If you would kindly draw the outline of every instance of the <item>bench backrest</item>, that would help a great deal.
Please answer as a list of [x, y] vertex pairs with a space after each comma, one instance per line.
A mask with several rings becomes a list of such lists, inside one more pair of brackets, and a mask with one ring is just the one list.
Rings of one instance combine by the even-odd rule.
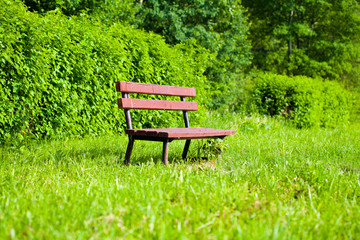
[[[160, 85], [139, 83], [127, 82], [120, 82], [116, 82], [116, 89], [118, 92], [122, 92], [122, 98], [117, 99], [119, 108], [124, 109], [126, 118], [127, 124], [128, 129], [132, 129], [131, 118], [130, 114], [129, 109], [138, 109], [161, 110], [182, 110], [184, 115], [185, 126], [190, 128], [189, 121], [187, 111], [194, 111], [198, 110], [197, 102], [186, 102], [185, 97], [196, 97], [196, 92], [195, 88], [191, 88], [183, 87]], [[131, 99], [128, 93], [134, 93], [155, 95], [180, 96], [180, 101], [159, 100], [141, 99]]]

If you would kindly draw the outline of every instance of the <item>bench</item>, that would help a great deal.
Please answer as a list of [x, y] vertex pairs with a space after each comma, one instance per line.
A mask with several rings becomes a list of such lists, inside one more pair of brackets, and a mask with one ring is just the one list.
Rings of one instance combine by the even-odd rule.
[[[120, 109], [124, 109], [127, 128], [124, 132], [128, 135], [129, 140], [125, 157], [125, 164], [128, 165], [130, 161], [130, 158], [135, 140], [139, 140], [158, 141], [163, 142], [163, 152], [162, 159], [164, 164], [168, 165], [168, 144], [174, 140], [186, 140], [185, 146], [183, 151], [182, 158], [186, 159], [191, 140], [191, 139], [214, 138], [223, 138], [229, 135], [233, 135], [235, 131], [229, 130], [225, 130], [195, 127], [191, 128], [189, 122], [188, 111], [194, 111], [198, 110], [197, 102], [189, 102], [185, 100], [185, 97], [196, 97], [196, 92], [195, 88], [180, 87], [150, 84], [127, 82], [120, 82], [116, 82], [116, 91], [122, 93], [122, 97], [117, 100]], [[185, 128], [169, 128], [135, 129], [132, 128], [130, 109], [164, 110], [174, 110], [183, 111], [183, 116], [185, 124]], [[180, 97], [180, 101], [159, 100], [139, 99], [131, 99], [129, 93], [157, 95], [176, 96]]]

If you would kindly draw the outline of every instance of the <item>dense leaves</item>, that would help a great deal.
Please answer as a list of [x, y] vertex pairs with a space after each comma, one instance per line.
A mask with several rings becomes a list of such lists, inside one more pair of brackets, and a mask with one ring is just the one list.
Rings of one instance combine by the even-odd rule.
[[57, 9], [57, 8], [61, 10], [64, 14], [69, 15], [76, 15], [80, 13], [81, 11], [92, 10], [97, 6], [98, 6], [104, 1], [94, 0], [40, 0], [23, 0], [23, 1], [29, 8], [29, 10], [34, 11], [41, 13]]
[[[124, 126], [123, 112], [117, 109], [114, 82], [119, 80], [196, 87], [198, 92], [198, 100], [202, 106], [227, 109], [244, 109], [239, 105], [254, 100], [243, 94], [247, 82], [244, 70], [251, 62], [250, 46], [247, 39], [249, 22], [239, 0], [228, 1], [201, 0], [169, 1], [147, 0], [141, 1], [127, 0], [123, 1], [113, 0], [50, 0], [0, 0], [0, 141], [31, 136], [36, 138], [95, 134], [121, 132]], [[312, 0], [283, 2], [279, 0], [263, 1], [245, 1], [243, 3], [249, 9], [251, 24], [251, 38], [255, 55], [254, 66], [280, 74], [309, 76], [315, 79], [282, 77], [278, 75], [265, 75], [259, 78], [255, 93], [255, 101], [260, 112], [272, 115], [282, 114], [300, 127], [314, 126], [331, 126], [344, 123], [349, 119], [350, 99], [340, 85], [324, 82], [323, 78], [347, 80], [348, 85], [355, 87], [359, 84], [359, 5], [357, 1]], [[165, 112], [135, 112], [133, 116], [137, 127], [176, 126], [181, 115]]]
[[146, 0], [140, 9], [139, 16], [139, 27], [163, 35], [167, 42], [173, 45], [184, 42], [188, 39], [196, 39], [199, 44], [214, 53], [216, 57], [213, 62], [212, 67], [207, 69], [206, 75], [213, 84], [214, 93], [218, 89], [217, 96], [222, 92], [222, 97], [216, 99], [217, 102], [213, 102], [214, 106], [218, 106], [230, 100], [224, 96], [229, 96], [229, 89], [236, 81], [239, 73], [243, 72], [244, 68], [250, 64], [251, 58], [249, 41], [247, 41], [248, 25], [247, 19], [243, 15], [243, 8], [238, 0], [229, 1], [223, 0], [177, 0], [173, 1], [151, 0]]
[[339, 125], [343, 125], [347, 124], [349, 119], [353, 101], [351, 95], [336, 82], [323, 81], [302, 76], [290, 77], [273, 74], [262, 74], [257, 78], [252, 91], [255, 105], [260, 113], [267, 114], [272, 116], [279, 115], [292, 121], [298, 128], [315, 126], [332, 127]]
[[76, 15], [80, 15], [83, 13], [89, 14], [93, 17], [97, 18], [104, 22], [110, 22], [110, 23], [119, 21], [123, 23], [127, 22], [134, 23], [136, 14], [138, 10], [138, 4], [135, 4], [134, 0], [67, 0], [23, 0], [23, 1], [30, 11], [35, 11], [39, 13], [47, 13], [45, 12], [56, 10], [68, 16]]
[[279, 74], [300, 75], [304, 75], [312, 77], [321, 77], [339, 80], [346, 78], [351, 85], [357, 84], [360, 70], [358, 60], [360, 56], [359, 46], [360, 32], [360, 17], [359, 13], [360, 7], [357, 0], [294, 0], [290, 1], [276, 0], [244, 0], [243, 3], [249, 10], [252, 24], [250, 37], [253, 43], [254, 61], [254, 65], [261, 69], [271, 71]]
[[[43, 16], [27, 11], [23, 5], [13, 1], [2, 0], [0, 7], [0, 134], [0, 142], [15, 136], [19, 138], [26, 136], [42, 137], [47, 136], [51, 137], [76, 135], [99, 134], [107, 132], [121, 132], [124, 126], [123, 112], [117, 109], [116, 98], [121, 97], [115, 93], [115, 82], [120, 80], [183, 86], [197, 87], [199, 103], [206, 101], [206, 79], [203, 75], [208, 61], [208, 52], [196, 47], [194, 42], [189, 41], [171, 48], [159, 35], [147, 33], [117, 24], [108, 27], [97, 21], [91, 21], [84, 17], [68, 18], [56, 12]], [[140, 114], [133, 114], [137, 127], [161, 125], [172, 126], [177, 124], [175, 116], [181, 116], [167, 112], [144, 112]]]

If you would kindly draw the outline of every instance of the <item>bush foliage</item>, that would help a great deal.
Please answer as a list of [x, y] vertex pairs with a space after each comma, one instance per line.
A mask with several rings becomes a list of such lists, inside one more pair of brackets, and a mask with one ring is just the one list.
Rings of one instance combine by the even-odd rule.
[[335, 82], [323, 81], [302, 76], [290, 77], [266, 73], [259, 76], [256, 80], [252, 90], [254, 102], [259, 112], [263, 114], [267, 114], [272, 116], [276, 115], [280, 115], [292, 121], [298, 128], [315, 126], [330, 127], [347, 123], [349, 119], [353, 100], [349, 92], [344, 89], [341, 85]]
[[[36, 137], [34, 138], [76, 136], [121, 132], [125, 124], [123, 112], [117, 109], [115, 86], [115, 81], [129, 81], [195, 87], [198, 93], [197, 101], [201, 104], [216, 108], [231, 109], [233, 102], [242, 99], [247, 102], [248, 96], [242, 98], [246, 83], [241, 77], [245, 67], [249, 65], [251, 59], [250, 48], [247, 38], [248, 24], [240, 1], [215, 1], [211, 0], [181, 1], [159, 1], [155, 0], [141, 1], [127, 0], [123, 1], [87, 0], [0, 0], [0, 143], [12, 138]], [[252, 91], [253, 99], [258, 110], [262, 113], [273, 115], [282, 115], [292, 121], [297, 127], [320, 126], [332, 126], [348, 122], [352, 101], [350, 95], [338, 84], [300, 76], [291, 78], [272, 74], [264, 74], [258, 78]], [[133, 112], [134, 127], [179, 126], [182, 113], [154, 111]], [[137, 27], [155, 31], [149, 33], [135, 28]]]
[[[46, 136], [50, 137], [121, 132], [124, 126], [124, 113], [117, 108], [116, 98], [121, 96], [115, 92], [115, 81], [128, 81], [196, 87], [198, 94], [197, 102], [206, 101], [206, 77], [202, 76], [208, 64], [209, 54], [203, 49], [198, 47], [191, 41], [171, 47], [158, 35], [134, 29], [118, 24], [106, 26], [97, 21], [90, 20], [85, 17], [66, 17], [60, 13], [50, 12], [42, 16], [28, 11], [20, 1], [1, 0], [0, 11], [0, 142], [15, 136], [19, 138], [30, 136], [38, 138]], [[145, 112], [132, 114], [137, 127], [166, 126], [174, 125], [180, 115], [167, 112]]]
[[135, 21], [136, 13], [138, 12], [139, 4], [136, 4], [134, 0], [22, 0], [27, 7], [28, 7], [30, 11], [34, 11], [41, 14], [51, 11], [55, 10], [59, 11], [67, 16], [80, 15], [84, 13], [88, 14], [99, 19], [103, 22], [109, 22], [111, 23], [117, 21], [124, 23], [134, 23]]

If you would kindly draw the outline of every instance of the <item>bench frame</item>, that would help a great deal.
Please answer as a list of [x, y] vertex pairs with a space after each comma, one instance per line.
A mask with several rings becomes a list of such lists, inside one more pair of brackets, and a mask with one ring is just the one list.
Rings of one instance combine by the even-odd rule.
[[[186, 102], [185, 97], [196, 97], [196, 90], [193, 88], [180, 87], [161, 85], [126, 82], [116, 82], [116, 90], [122, 93], [122, 98], [118, 99], [118, 104], [119, 108], [124, 109], [127, 128], [125, 132], [128, 136], [129, 140], [126, 152], [124, 164], [128, 165], [129, 164], [135, 140], [142, 140], [163, 142], [163, 147], [162, 160], [165, 165], [168, 165], [168, 144], [174, 140], [186, 140], [182, 156], [185, 160], [190, 146], [191, 139], [214, 138], [220, 138], [222, 139], [228, 135], [233, 135], [235, 131], [229, 130], [222, 130], [202, 128], [190, 128], [188, 111], [197, 111], [197, 102]], [[160, 135], [158, 134], [151, 134], [151, 132], [146, 132], [152, 129], [134, 129], [133, 130], [130, 109], [141, 109], [164, 110], [182, 110], [185, 125], [185, 129], [165, 129], [172, 136], [168, 138], [167, 134]], [[180, 97], [180, 101], [155, 100], [137, 99], [130, 99], [130, 93], [151, 94], [157, 95], [178, 96]], [[197, 133], [182, 133], [181, 130], [192, 130]], [[144, 132], [139, 135], [136, 130]], [[164, 129], [153, 129], [160, 131]]]

